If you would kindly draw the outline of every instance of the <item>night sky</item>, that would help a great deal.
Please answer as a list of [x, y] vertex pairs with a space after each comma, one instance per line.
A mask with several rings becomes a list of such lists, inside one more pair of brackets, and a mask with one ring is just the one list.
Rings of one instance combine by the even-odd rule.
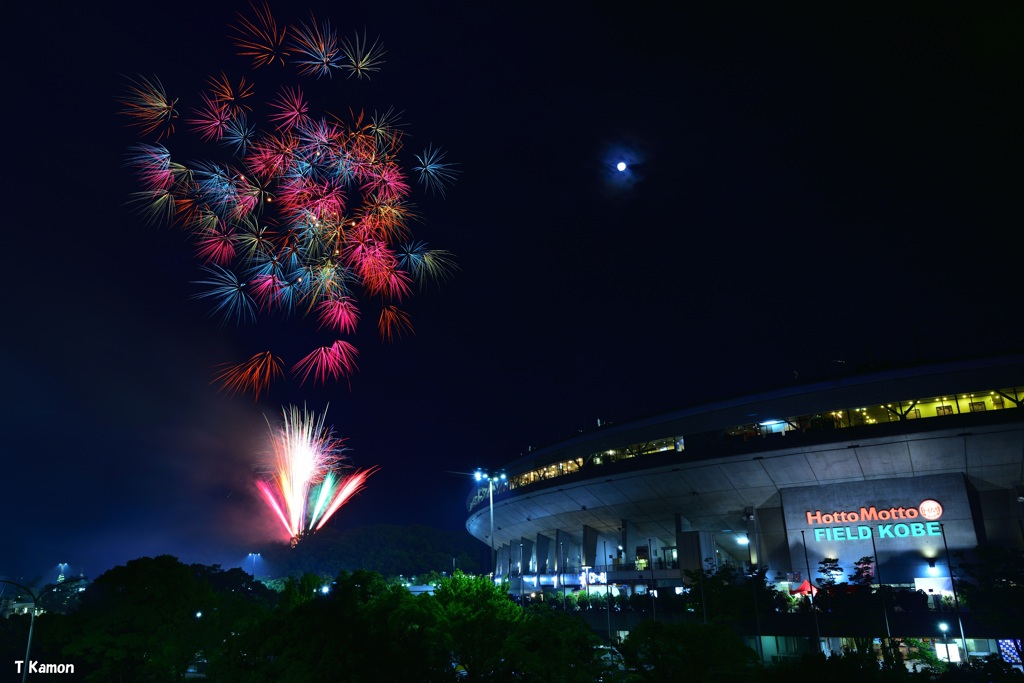
[[407, 159], [430, 143], [443, 147], [462, 174], [444, 199], [416, 192], [415, 237], [455, 253], [460, 269], [449, 282], [420, 291], [408, 304], [416, 335], [384, 345], [367, 329], [359, 334], [360, 369], [348, 385], [279, 384], [260, 401], [217, 393], [210, 368], [269, 346], [293, 359], [316, 344], [314, 322], [265, 320], [255, 327], [222, 326], [194, 296], [200, 276], [192, 248], [180, 230], [148, 226], [125, 204], [137, 186], [124, 158], [137, 137], [117, 111], [126, 76], [158, 76], [173, 95], [192, 98], [211, 74], [250, 71], [229, 42], [227, 27], [248, 3], [181, 2], [168, 4], [22, 3], [7, 11], [5, 83], [4, 366], [0, 576], [53, 581], [58, 562], [91, 577], [135, 557], [171, 553], [188, 562], [236, 564], [280, 535], [251, 482], [269, 427], [288, 403], [325, 410], [356, 466], [382, 468], [331, 523], [340, 529], [380, 523], [463, 528], [472, 469], [501, 466], [527, 450], [594, 427], [715, 399], [871, 368], [1023, 350], [1021, 229], [1024, 180], [1024, 11], [1019, 3], [912, 3], [774, 8], [762, 3], [695, 3], [667, 11], [649, 3], [568, 9], [557, 3], [272, 3], [279, 22], [329, 19], [343, 37], [364, 31], [385, 45], [385, 65], [369, 82], [339, 77], [320, 83], [334, 112], [396, 108], [405, 122]]

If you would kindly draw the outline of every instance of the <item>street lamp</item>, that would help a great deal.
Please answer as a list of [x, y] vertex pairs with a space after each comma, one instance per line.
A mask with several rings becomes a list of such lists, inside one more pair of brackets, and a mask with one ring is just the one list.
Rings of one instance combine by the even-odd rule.
[[947, 641], [948, 624], [944, 622], [939, 622], [939, 628], [942, 633], [945, 652], [946, 654], [947, 664], [950, 663], [950, 657], [948, 649], [948, 639]]
[[494, 514], [493, 497], [495, 481], [506, 481], [506, 474], [502, 472], [495, 474], [485, 472], [481, 469], [477, 469], [474, 474], [474, 478], [478, 483], [486, 479], [488, 483], [489, 499], [490, 533], [490, 540], [492, 568], [495, 568], [494, 526]]

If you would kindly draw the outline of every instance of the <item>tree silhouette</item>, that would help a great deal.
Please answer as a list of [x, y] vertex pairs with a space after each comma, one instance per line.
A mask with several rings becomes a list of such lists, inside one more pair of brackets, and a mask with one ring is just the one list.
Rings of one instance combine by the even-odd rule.
[[961, 554], [959, 569], [965, 577], [956, 581], [955, 586], [965, 605], [980, 622], [990, 626], [1012, 642], [1019, 660], [1024, 661], [1024, 566], [1024, 550], [988, 545], [980, 545], [969, 555]]

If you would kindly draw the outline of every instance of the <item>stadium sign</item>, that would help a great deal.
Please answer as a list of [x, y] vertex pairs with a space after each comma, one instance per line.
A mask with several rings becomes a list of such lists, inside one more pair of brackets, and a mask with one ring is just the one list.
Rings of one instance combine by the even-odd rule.
[[[906, 507], [902, 506], [879, 509], [875, 506], [862, 506], [857, 510], [836, 510], [831, 512], [813, 511], [806, 511], [806, 518], [808, 526], [816, 526], [813, 531], [815, 541], [845, 541], [868, 540], [874, 537], [879, 539], [933, 536], [941, 536], [943, 531], [938, 519], [942, 516], [943, 508], [938, 501], [928, 498], [915, 507]], [[868, 522], [893, 522], [872, 527], [862, 524]], [[824, 525], [845, 524], [861, 522], [858, 526], [817, 526]], [[894, 521], [892, 520], [917, 520], [922, 519], [927, 521]]]

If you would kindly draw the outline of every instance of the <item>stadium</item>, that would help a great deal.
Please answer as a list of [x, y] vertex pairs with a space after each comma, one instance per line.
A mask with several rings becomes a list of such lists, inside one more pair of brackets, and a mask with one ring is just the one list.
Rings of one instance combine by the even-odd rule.
[[950, 557], [984, 543], [1024, 549], [1024, 355], [877, 372], [699, 405], [627, 423], [607, 424], [505, 463], [501, 469], [477, 472], [478, 484], [468, 500], [467, 531], [493, 549], [495, 579], [506, 581], [516, 595], [561, 588], [633, 593], [683, 586], [683, 571], [734, 565], [747, 572], [766, 565], [768, 581], [791, 590], [817, 578], [821, 560], [836, 557], [844, 574], [853, 574], [858, 558], [871, 556], [884, 583], [926, 592], [936, 602], [952, 591]]

